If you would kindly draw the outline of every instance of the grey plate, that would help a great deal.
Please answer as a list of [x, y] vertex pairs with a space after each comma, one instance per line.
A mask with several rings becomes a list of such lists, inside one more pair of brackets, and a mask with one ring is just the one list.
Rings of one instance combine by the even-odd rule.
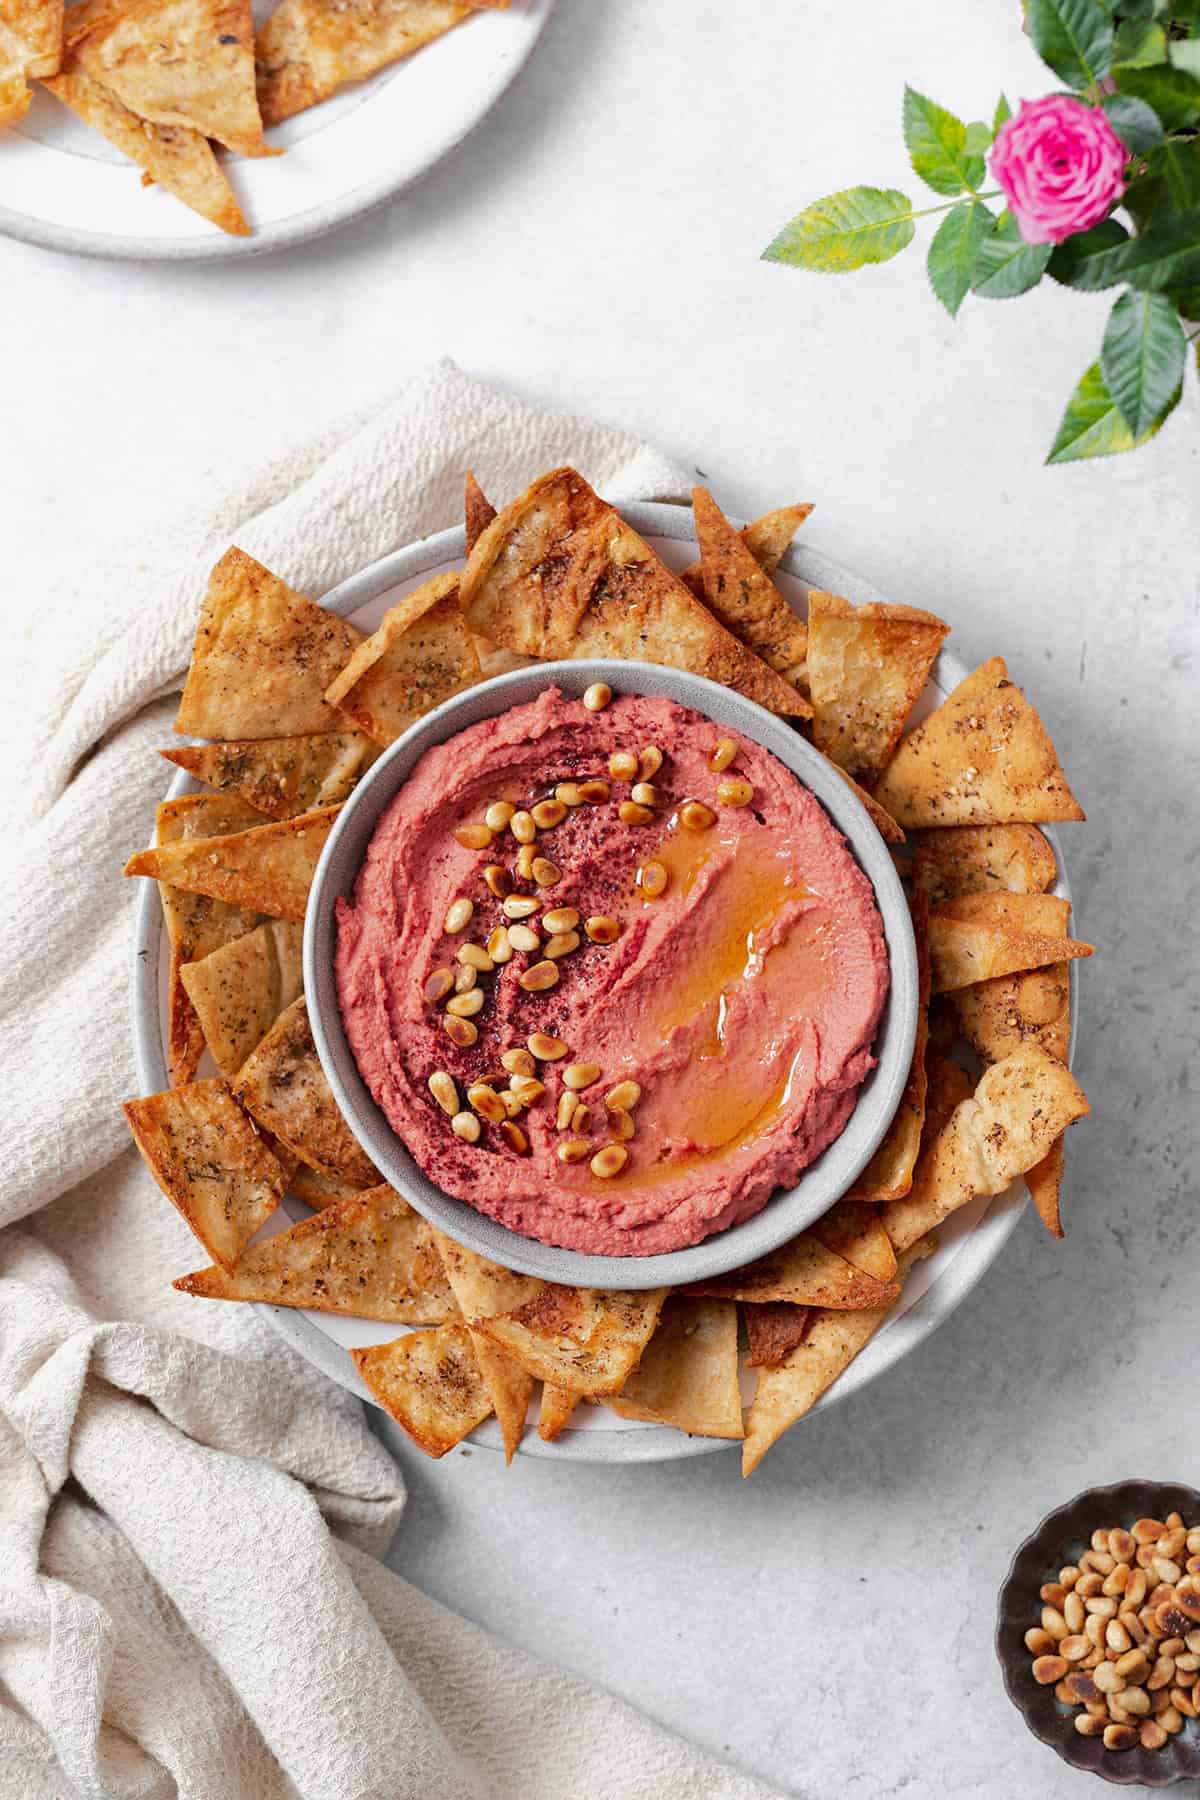
[[[711, 1279], [779, 1248], [825, 1212], [850, 1186], [881, 1140], [898, 1106], [911, 1064], [918, 999], [916, 952], [908, 907], [891, 855], [863, 806], [830, 764], [790, 726], [739, 694], [692, 674], [648, 664], [590, 659], [545, 664], [500, 676], [457, 695], [413, 726], [376, 762], [343, 806], [322, 854], [311, 888], [304, 935], [304, 977], [316, 1047], [336, 1098], [354, 1133], [388, 1181], [421, 1213], [467, 1248], [522, 1273], [569, 1285], [616, 1289], [646, 1289]], [[464, 729], [534, 699], [554, 684], [572, 699], [600, 679], [620, 693], [660, 696], [699, 711], [719, 727], [733, 728], [773, 753], [816, 796], [843, 834], [873, 887], [884, 928], [891, 974], [890, 994], [875, 1043], [876, 1065], [865, 1081], [847, 1127], [790, 1189], [777, 1191], [755, 1217], [678, 1252], [638, 1257], [587, 1255], [522, 1236], [438, 1188], [428, 1180], [370, 1095], [345, 1038], [333, 973], [336, 901], [351, 894], [376, 824], [427, 749], [457, 737]]]
[[[1008, 1241], [1028, 1197], [1020, 1181], [1005, 1194], [964, 1208], [941, 1228], [935, 1257], [913, 1269], [895, 1314], [813, 1408], [808, 1418], [855, 1395], [923, 1342], [963, 1302]], [[137, 1068], [144, 1092], [156, 1092], [168, 1086], [161, 1013], [160, 971], [164, 936], [156, 886], [146, 881], [137, 911], [131, 961], [131, 1013]], [[520, 1454], [572, 1462], [634, 1462], [672, 1460], [729, 1448], [728, 1441], [688, 1437], [672, 1429], [629, 1424], [629, 1429], [567, 1430], [551, 1445], [527, 1431]], [[457, 526], [397, 550], [349, 579], [325, 597], [324, 604], [341, 616], [351, 616], [393, 592], [463, 560], [463, 529]], [[328, 1320], [298, 1310], [263, 1306], [260, 1311], [295, 1350], [342, 1387], [374, 1405], [343, 1346], [331, 1333]], [[831, 558], [804, 545], [790, 550], [779, 567], [787, 592], [799, 587], [833, 589], [857, 604], [887, 599], [887, 595]], [[656, 540], [677, 568], [694, 559], [696, 549], [690, 509], [666, 503], [630, 503], [620, 509], [635, 531]], [[964, 679], [968, 669], [953, 652], [942, 649], [931, 684], [942, 696]], [[1058, 831], [1044, 827], [1059, 860], [1056, 894], [1072, 897]], [[503, 1446], [493, 1420], [472, 1435], [471, 1443], [498, 1450]], [[1079, 964], [1070, 963], [1073, 1058], [1078, 1019]], [[180, 771], [164, 798], [199, 790], [199, 785]], [[302, 1203], [285, 1201], [294, 1219], [310, 1216]]]

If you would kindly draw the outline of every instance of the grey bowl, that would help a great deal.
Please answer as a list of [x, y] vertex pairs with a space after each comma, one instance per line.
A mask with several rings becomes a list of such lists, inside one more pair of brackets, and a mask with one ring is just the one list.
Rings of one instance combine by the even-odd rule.
[[[455, 1240], [502, 1265], [552, 1282], [606, 1288], [642, 1289], [712, 1278], [777, 1249], [826, 1211], [850, 1186], [880, 1142], [899, 1104], [910, 1066], [919, 1000], [916, 952], [907, 904], [891, 855], [863, 806], [828, 762], [792, 728], [743, 696], [694, 675], [653, 665], [596, 659], [542, 664], [495, 678], [454, 697], [404, 734], [376, 763], [345, 804], [325, 846], [310, 892], [304, 938], [304, 978], [316, 1048], [338, 1103], [354, 1134], [385, 1177], [416, 1209]], [[362, 1079], [344, 1034], [333, 973], [336, 901], [351, 893], [375, 825], [426, 750], [557, 685], [573, 697], [600, 679], [618, 692], [663, 696], [699, 711], [719, 726], [735, 728], [770, 751], [813, 792], [844, 836], [872, 885], [883, 924], [891, 973], [890, 993], [875, 1045], [877, 1060], [845, 1130], [789, 1189], [778, 1191], [755, 1217], [682, 1251], [646, 1257], [592, 1256], [545, 1244], [514, 1232], [432, 1184], [383, 1115]]]

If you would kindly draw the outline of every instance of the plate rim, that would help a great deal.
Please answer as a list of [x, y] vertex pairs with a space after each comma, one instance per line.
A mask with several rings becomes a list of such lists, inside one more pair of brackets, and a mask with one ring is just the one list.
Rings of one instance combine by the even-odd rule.
[[[1008, 1191], [992, 1198], [952, 1260], [896, 1324], [912, 1321], [916, 1329], [901, 1333], [886, 1359], [856, 1376], [853, 1362], [798, 1424], [849, 1398], [892, 1369], [954, 1313], [1001, 1254], [1030, 1200], [1021, 1178]], [[518, 1454], [583, 1463], [633, 1463], [670, 1461], [733, 1449], [742, 1441], [689, 1437], [670, 1426], [599, 1432], [566, 1431], [550, 1444], [526, 1430]], [[157, 1002], [157, 954], [162, 924], [156, 884], [148, 880], [136, 906], [132, 949], [131, 1016], [137, 1074], [148, 1094], [168, 1085]], [[416, 540], [377, 559], [322, 596], [320, 603], [339, 616], [351, 613], [396, 585], [464, 556], [465, 534], [461, 523]], [[377, 1403], [340, 1346], [299, 1311], [256, 1303], [256, 1308], [291, 1347], [340, 1386], [378, 1409]], [[885, 601], [882, 591], [825, 553], [802, 544], [788, 549], [779, 568], [808, 587], [832, 588], [856, 603]], [[685, 501], [617, 502], [623, 517], [639, 534], [695, 544], [691, 510]], [[946, 690], [958, 684], [970, 670], [955, 653], [943, 647], [934, 668]], [[1067, 1063], [1073, 1066], [1078, 1030], [1078, 965], [1069, 964], [1071, 1020]], [[1058, 830], [1050, 824], [1040, 826], [1054, 847], [1062, 893], [1074, 901]], [[466, 1441], [470, 1446], [503, 1452], [498, 1432], [488, 1434], [489, 1421]], [[199, 787], [180, 770], [164, 796], [173, 797]]]

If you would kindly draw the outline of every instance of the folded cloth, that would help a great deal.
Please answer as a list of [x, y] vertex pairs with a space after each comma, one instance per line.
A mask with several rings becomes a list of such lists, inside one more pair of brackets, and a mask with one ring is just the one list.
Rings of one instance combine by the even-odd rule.
[[250, 1307], [198, 1305], [173, 1291], [168, 1277], [194, 1263], [197, 1247], [129, 1149], [118, 1103], [138, 1090], [128, 1033], [128, 962], [136, 884], [120, 878], [122, 858], [146, 840], [165, 774], [153, 748], [166, 742], [207, 568], [233, 540], [314, 596], [392, 548], [455, 521], [466, 467], [505, 498], [553, 463], [572, 459], [615, 499], [681, 492], [683, 473], [628, 435], [536, 409], [443, 365], [370, 417], [303, 449], [183, 532], [131, 549], [128, 568], [82, 575], [68, 605], [35, 601], [53, 656], [26, 659], [23, 714], [0, 713], [10, 810], [0, 904], [0, 1053], [8, 1084], [0, 1125], [0, 1795], [5, 1800], [469, 1800], [574, 1800], [575, 1795], [746, 1800], [765, 1791], [665, 1734], [614, 1698], [517, 1654], [407, 1585], [378, 1562], [400, 1520], [405, 1491], [399, 1470], [367, 1429], [360, 1404], [303, 1363]]

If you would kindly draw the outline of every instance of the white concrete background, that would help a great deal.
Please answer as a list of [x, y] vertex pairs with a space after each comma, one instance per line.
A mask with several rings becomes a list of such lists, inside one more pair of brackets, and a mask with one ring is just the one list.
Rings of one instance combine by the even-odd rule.
[[1108, 302], [1047, 288], [1010, 305], [970, 302], [953, 325], [927, 296], [919, 253], [847, 280], [800, 276], [756, 260], [777, 225], [812, 197], [860, 179], [907, 185], [897, 116], [904, 77], [969, 117], [1053, 85], [1020, 37], [1016, 0], [845, 6], [837, 0], [562, 0], [538, 54], [484, 129], [417, 189], [337, 236], [278, 259], [203, 269], [103, 265], [0, 244], [0, 507], [5, 519], [5, 610], [36, 603], [51, 573], [136, 540], [140, 516], [180, 508], [323, 421], [364, 406], [438, 353], [538, 399], [604, 414], [701, 467], [728, 508], [745, 514], [797, 496], [818, 502], [810, 537], [900, 598], [944, 612], [966, 659], [1001, 651], [1044, 710], [1090, 818], [1070, 835], [1080, 931], [1102, 947], [1085, 972], [1080, 1072], [1096, 1111], [1073, 1135], [1063, 1248], [1028, 1218], [975, 1295], [933, 1340], [862, 1396], [790, 1436], [746, 1485], [731, 1454], [657, 1468], [587, 1469], [458, 1453], [437, 1466], [404, 1452], [412, 1503], [392, 1560], [408, 1577], [496, 1631], [623, 1693], [653, 1716], [797, 1796], [1076, 1796], [1086, 1785], [1027, 1734], [1000, 1688], [991, 1648], [994, 1594], [1013, 1547], [1044, 1511], [1086, 1484], [1138, 1474], [1200, 1482], [1194, 1374], [1197, 1278], [1196, 674], [1200, 492], [1195, 390], [1157, 442], [1134, 457], [1051, 472], [1040, 466], [1068, 392], [1098, 348]]

